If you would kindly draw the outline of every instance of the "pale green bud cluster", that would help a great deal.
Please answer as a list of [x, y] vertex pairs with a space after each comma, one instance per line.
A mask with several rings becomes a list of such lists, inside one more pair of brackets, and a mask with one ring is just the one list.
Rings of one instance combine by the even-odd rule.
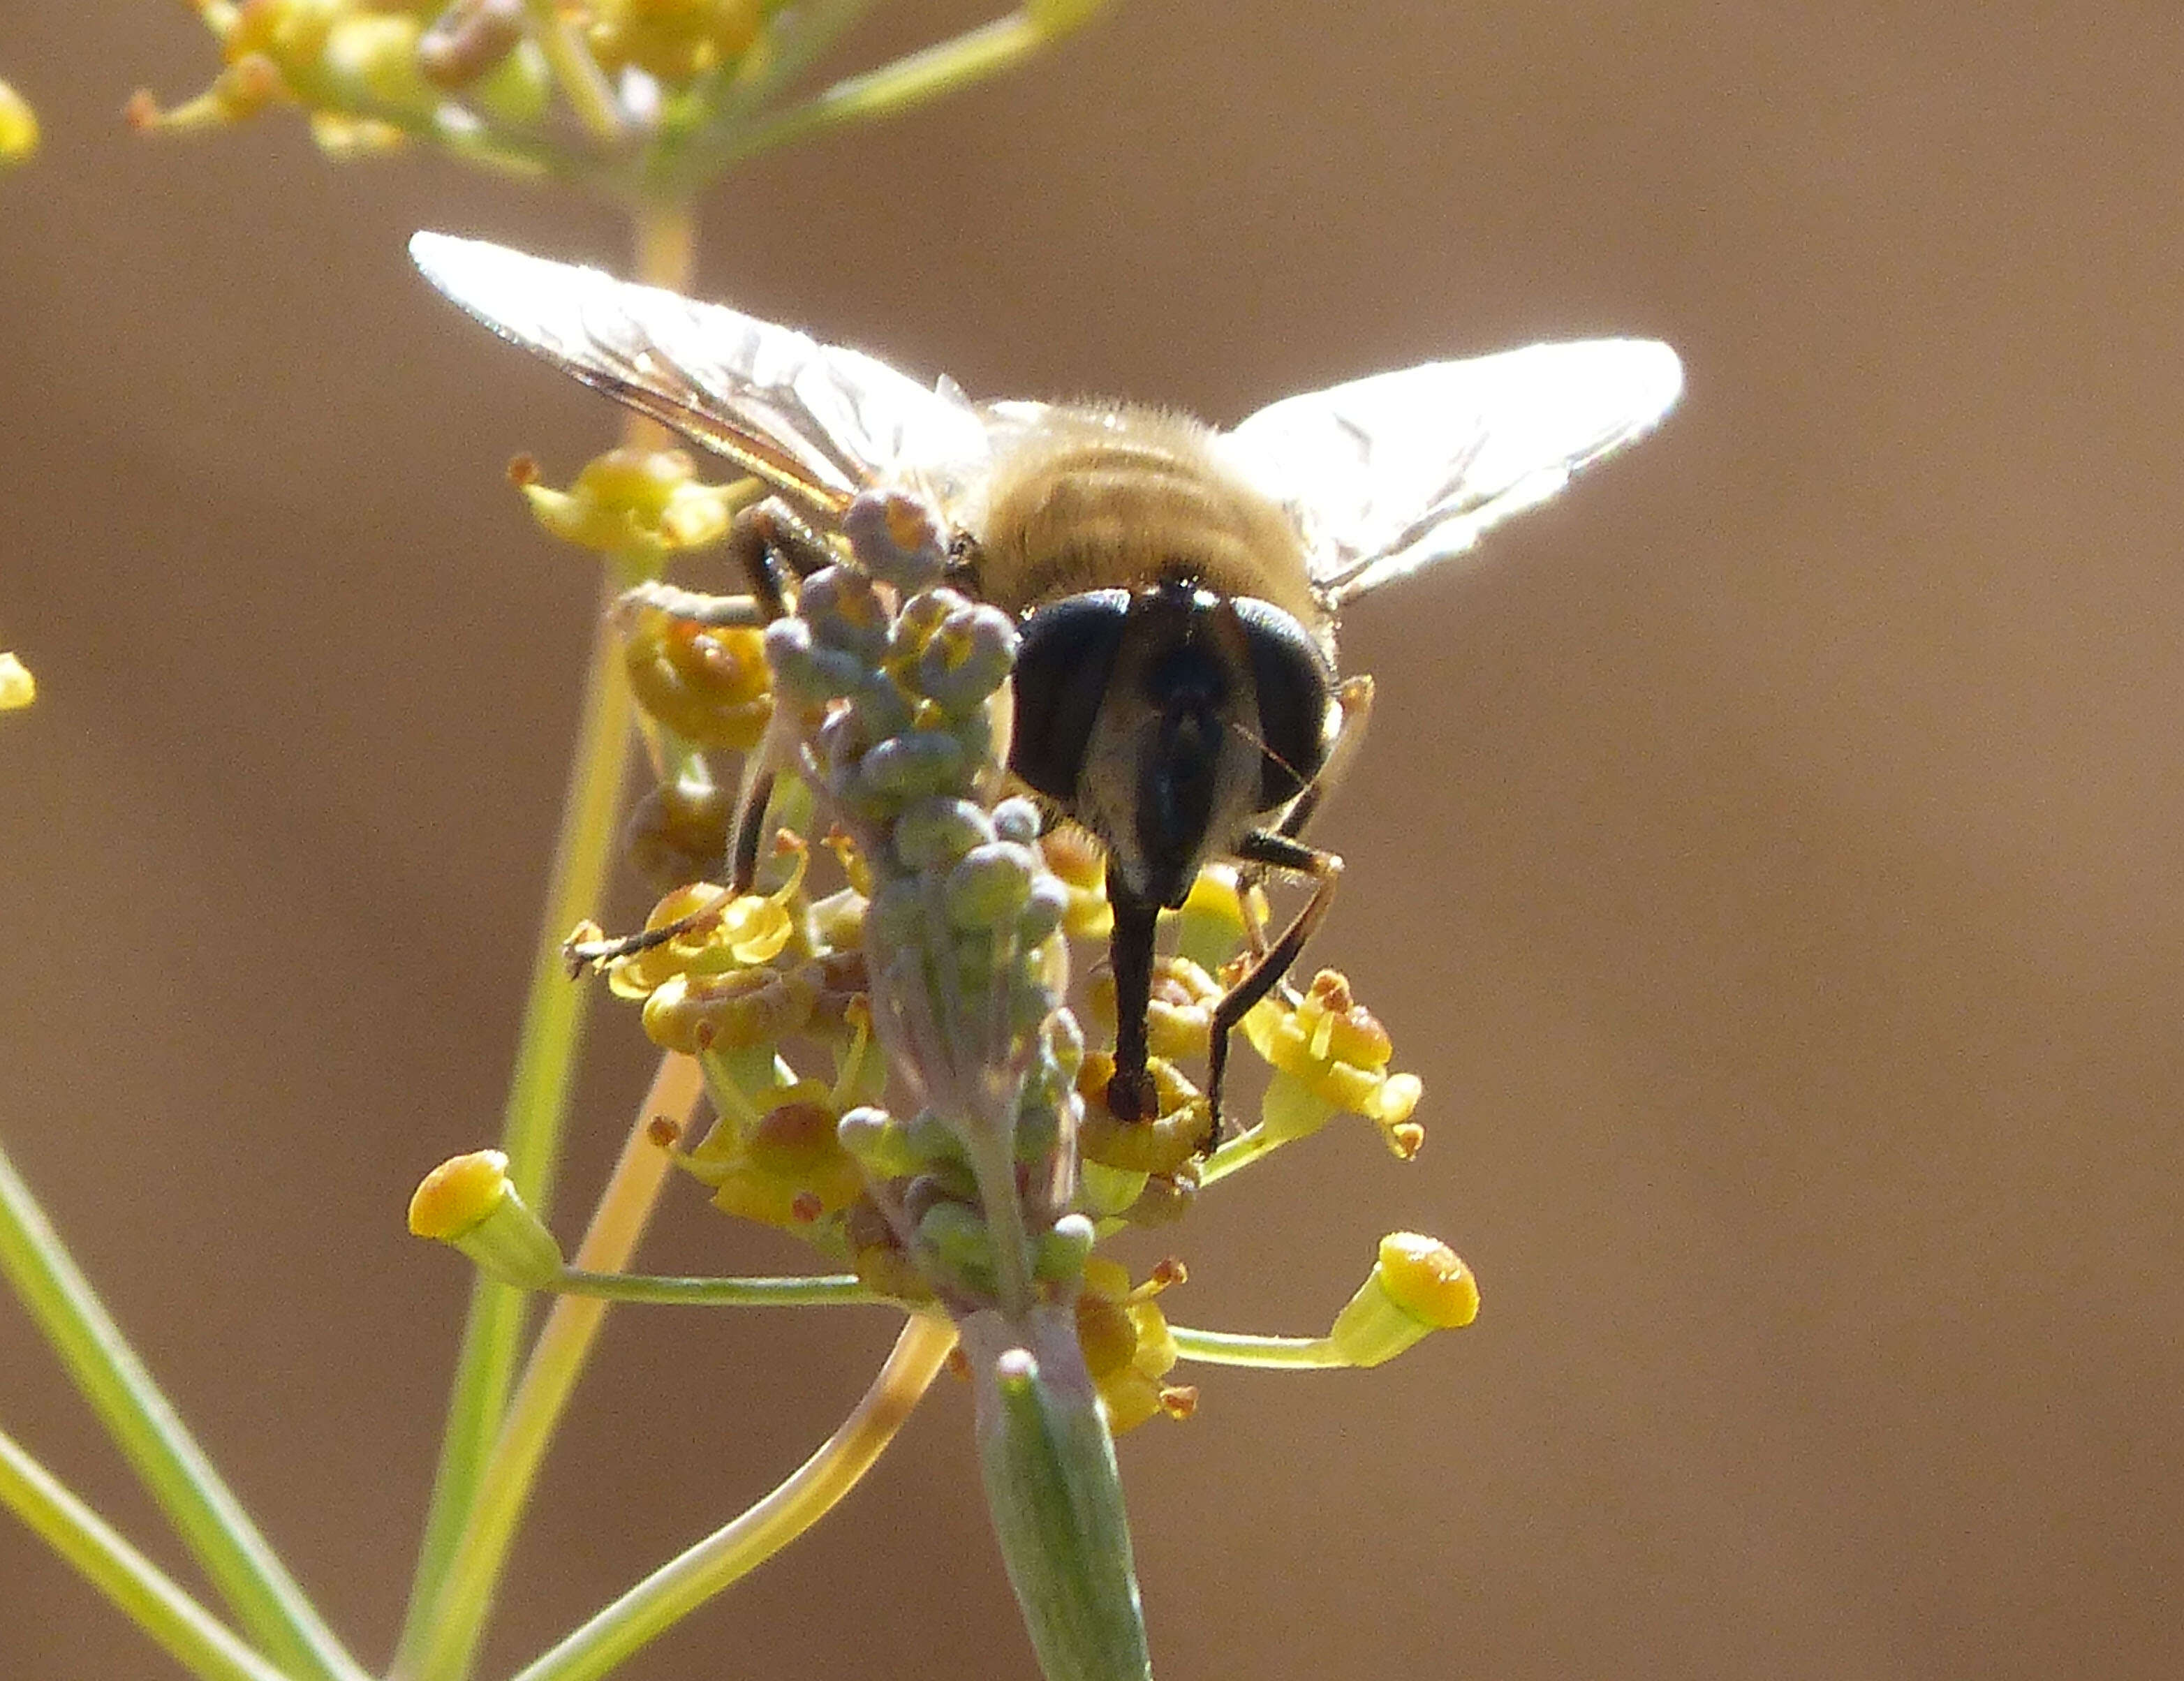
[[1017, 631], [1006, 614], [938, 583], [945, 559], [933, 518], [899, 493], [861, 497], [842, 524], [857, 564], [827, 568], [804, 581], [794, 615], [768, 628], [766, 646], [778, 696], [805, 721], [806, 768], [845, 820], [872, 875], [865, 934], [875, 1027], [903, 1091], [921, 1106], [907, 1124], [869, 1109], [844, 1117], [839, 1140], [875, 1182], [874, 1197], [934, 1290], [960, 1311], [1072, 1294], [1091, 1240], [1089, 1223], [1067, 1212], [1075, 1183], [1081, 1034], [1062, 1006], [1067, 966], [1061, 928], [1070, 895], [1043, 862], [1038, 810], [1021, 798], [994, 801]]

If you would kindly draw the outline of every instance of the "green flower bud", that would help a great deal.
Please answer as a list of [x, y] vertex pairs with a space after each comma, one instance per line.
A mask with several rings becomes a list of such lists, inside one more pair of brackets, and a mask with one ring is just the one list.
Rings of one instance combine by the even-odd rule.
[[950, 924], [961, 929], [999, 929], [1014, 922], [1028, 901], [1039, 860], [1028, 847], [997, 841], [975, 846], [951, 869], [942, 889]]
[[994, 839], [993, 826], [986, 812], [971, 801], [956, 799], [933, 798], [918, 801], [902, 812], [895, 826], [893, 850], [904, 868], [914, 873], [951, 866], [975, 849]]
[[1034, 1269], [1036, 1275], [1048, 1283], [1072, 1283], [1083, 1276], [1085, 1261], [1092, 1252], [1095, 1234], [1092, 1221], [1082, 1214], [1066, 1214], [1038, 1238]]
[[947, 558], [937, 516], [919, 500], [900, 491], [869, 491], [856, 496], [841, 519], [840, 528], [859, 564], [872, 576], [902, 590], [915, 590], [930, 584], [944, 569]]

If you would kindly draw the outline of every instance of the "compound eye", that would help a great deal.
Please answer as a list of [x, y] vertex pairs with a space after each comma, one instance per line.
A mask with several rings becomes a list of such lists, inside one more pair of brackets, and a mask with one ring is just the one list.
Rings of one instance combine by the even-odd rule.
[[1327, 716], [1334, 673], [1316, 641], [1292, 615], [1265, 601], [1240, 596], [1233, 603], [1243, 630], [1256, 692], [1260, 736], [1263, 747], [1259, 811], [1273, 810], [1293, 800], [1317, 776], [1325, 758]]
[[1131, 599], [1128, 591], [1113, 588], [1067, 597], [1040, 607], [1022, 621], [1014, 672], [1015, 716], [1010, 750], [1010, 769], [1036, 792], [1067, 807], [1072, 799], [1098, 715], [1107, 692]]

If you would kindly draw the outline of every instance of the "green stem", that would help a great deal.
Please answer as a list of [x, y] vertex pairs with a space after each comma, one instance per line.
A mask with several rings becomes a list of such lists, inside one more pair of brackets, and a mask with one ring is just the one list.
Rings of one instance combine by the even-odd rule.
[[1357, 1363], [1337, 1350], [1331, 1339], [1262, 1336], [1205, 1331], [1171, 1324], [1170, 1328], [1180, 1358], [1205, 1363], [1267, 1368], [1339, 1369], [1353, 1367]]
[[0, 1269], [38, 1323], [76, 1385], [242, 1626], [285, 1669], [325, 1681], [359, 1681], [363, 1672], [322, 1620], [179, 1417], [108, 1313], [3, 1153], [0, 1153]]
[[794, 10], [793, 28], [783, 17], [771, 24], [759, 49], [733, 69], [721, 70], [710, 86], [701, 80], [683, 97], [693, 102], [694, 119], [680, 128], [671, 117], [658, 142], [662, 156], [661, 176], [681, 181], [687, 190], [716, 175], [734, 136], [749, 124], [757, 112], [813, 64], [870, 8], [874, 0], [813, 0]]
[[1205, 1161], [1200, 1172], [1199, 1181], [1201, 1190], [1260, 1160], [1290, 1140], [1290, 1136], [1261, 1125], [1253, 1127], [1221, 1144]]
[[587, 131], [604, 147], [616, 148], [627, 137], [627, 123], [604, 72], [563, 14], [557, 0], [526, 0], [534, 36], [566, 100]]
[[[451, 1553], [436, 1601], [397, 1667], [397, 1673], [426, 1681], [455, 1681], [469, 1673], [514, 1535], [550, 1439], [603, 1321], [607, 1301], [571, 1295], [557, 1300], [548, 1316], [476, 1483], [468, 1519]], [[649, 1135], [655, 1120], [664, 1118], [681, 1129], [695, 1105], [702, 1085], [696, 1063], [687, 1056], [666, 1055], [643, 1104], [574, 1264], [582, 1272], [618, 1271], [637, 1244], [672, 1159]]]
[[280, 1669], [254, 1650], [79, 1500], [4, 1433], [0, 1433], [0, 1504], [13, 1511], [46, 1543], [190, 1673], [205, 1681], [290, 1681]]
[[[589, 991], [569, 981], [560, 945], [569, 930], [598, 907], [607, 877], [631, 749], [633, 707], [621, 663], [620, 637], [604, 610], [612, 584], [604, 587], [582, 703], [577, 749], [564, 801], [543, 921], [533, 960], [502, 1131], [512, 1178], [529, 1205], [543, 1216], [551, 1190]], [[525, 1311], [523, 1293], [482, 1278], [473, 1291], [427, 1519], [394, 1668], [397, 1674], [411, 1673], [437, 1623], [455, 1552], [471, 1522], [486, 1461], [503, 1428]], [[692, 242], [687, 207], [660, 205], [638, 210], [635, 242], [642, 281], [687, 290]]]
[[749, 1510], [641, 1582], [517, 1674], [514, 1681], [593, 1681], [712, 1596], [783, 1549], [848, 1494], [886, 1447], [936, 1375], [956, 1341], [954, 1328], [944, 1320], [919, 1313], [907, 1322], [891, 1355], [854, 1411], [812, 1457]]
[[717, 152], [705, 159], [709, 170], [716, 170], [844, 123], [907, 110], [1014, 66], [1052, 40], [1051, 33], [1020, 12], [999, 19], [865, 74], [844, 79], [799, 105], [756, 123], [727, 139]]
[[854, 1274], [799, 1277], [671, 1277], [594, 1272], [571, 1268], [566, 1270], [552, 1289], [558, 1294], [645, 1304], [743, 1306], [865, 1305], [889, 1305], [892, 1300], [875, 1293]]

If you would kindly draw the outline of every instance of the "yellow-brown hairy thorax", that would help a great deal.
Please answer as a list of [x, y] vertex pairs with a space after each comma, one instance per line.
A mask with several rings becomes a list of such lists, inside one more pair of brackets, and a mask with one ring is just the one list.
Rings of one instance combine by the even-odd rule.
[[997, 605], [1019, 613], [1054, 598], [1102, 588], [1135, 588], [1181, 576], [1220, 594], [1255, 597], [1283, 609], [1313, 632], [1324, 636], [1327, 616], [1311, 588], [1301, 537], [1290, 516], [1215, 458], [1206, 428], [1186, 418], [1148, 409], [1051, 409], [995, 461], [978, 509], [968, 510], [970, 527], [980, 543], [980, 593]]

